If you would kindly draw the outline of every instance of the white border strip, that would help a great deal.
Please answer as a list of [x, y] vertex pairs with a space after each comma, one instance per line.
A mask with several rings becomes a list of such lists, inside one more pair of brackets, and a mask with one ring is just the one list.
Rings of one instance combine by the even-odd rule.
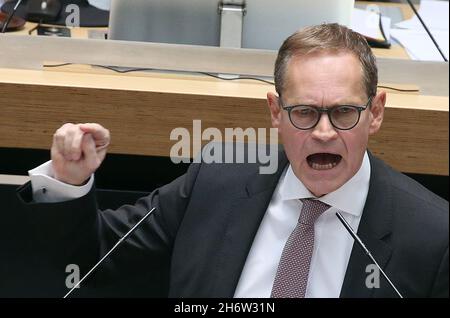
[[0, 184], [5, 185], [22, 185], [30, 180], [31, 179], [27, 176], [10, 175], [6, 175], [0, 174]]

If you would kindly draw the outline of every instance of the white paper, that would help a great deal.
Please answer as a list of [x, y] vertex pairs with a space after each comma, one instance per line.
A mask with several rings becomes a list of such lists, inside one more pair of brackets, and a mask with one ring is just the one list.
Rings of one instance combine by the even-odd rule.
[[110, 0], [88, 0], [89, 4], [93, 6], [102, 10], [104, 10], [108, 11], [110, 8]]
[[[354, 31], [371, 38], [384, 40], [380, 30], [379, 21], [379, 15], [373, 11], [365, 10], [354, 8], [352, 16], [352, 22], [351, 27]], [[382, 16], [382, 21], [383, 29], [387, 40], [389, 40], [390, 36], [391, 19], [388, 17]]]
[[[418, 12], [427, 26], [431, 30], [449, 30], [449, 1], [422, 0], [419, 8]], [[405, 29], [419, 30], [423, 30], [423, 27], [418, 18], [415, 15], [412, 19], [400, 22], [396, 24], [397, 27]]]
[[[430, 38], [426, 31], [394, 29], [393, 29], [391, 31], [391, 36], [398, 40], [408, 53], [413, 60], [432, 61], [443, 61], [442, 57]], [[438, 31], [436, 30], [431, 32], [448, 60], [449, 55], [449, 31]]]

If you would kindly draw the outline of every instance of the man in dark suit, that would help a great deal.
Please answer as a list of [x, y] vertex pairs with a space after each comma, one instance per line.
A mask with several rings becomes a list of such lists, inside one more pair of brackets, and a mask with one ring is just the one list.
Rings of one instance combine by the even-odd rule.
[[377, 71], [375, 59], [364, 38], [348, 29], [333, 23], [300, 30], [287, 39], [280, 49], [275, 68], [276, 94], [269, 92], [267, 98], [273, 127], [277, 128], [284, 145], [274, 155], [279, 167], [273, 174], [261, 174], [258, 164], [193, 163], [184, 175], [135, 203], [113, 211], [97, 211], [93, 188], [93, 174], [103, 161], [110, 138], [108, 130], [97, 124], [65, 124], [55, 133], [51, 161], [31, 171], [32, 184], [25, 185], [20, 192], [30, 211], [31, 222], [39, 223], [42, 240], [48, 242], [49, 256], [62, 266], [72, 262], [86, 268], [102, 255], [153, 206], [157, 209], [140, 228], [94, 277], [92, 284], [104, 285], [128, 271], [149, 274], [161, 293], [174, 297], [398, 297], [397, 293], [387, 283], [335, 216], [339, 211], [359, 235], [402, 295], [406, 297], [448, 297], [448, 203], [405, 176], [391, 169], [367, 151], [368, 137], [379, 130], [383, 119], [386, 93], [377, 91]]

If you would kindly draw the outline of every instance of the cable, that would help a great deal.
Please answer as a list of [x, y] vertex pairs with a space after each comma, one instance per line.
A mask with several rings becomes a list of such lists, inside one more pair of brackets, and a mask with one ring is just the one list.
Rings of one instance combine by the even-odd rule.
[[8, 16], [1, 30], [1, 33], [5, 33], [8, 26], [17, 10], [19, 5], [21, 4], [22, 0], [18, 0], [16, 3], [16, 4], [13, 9]]
[[[195, 72], [195, 73], [204, 75], [212, 77], [218, 79], [227, 81], [240, 80], [253, 80], [262, 82], [271, 85], [275, 85], [273, 82], [258, 78], [250, 77], [228, 78], [223, 78], [219, 76], [210, 73], [204, 72]], [[121, 70], [111, 66], [96, 65], [86, 64], [91, 66], [98, 67], [110, 70], [119, 73], [128, 73], [140, 71], [147, 71], [154, 70], [156, 69], [144, 68], [136, 68], [125, 70]], [[382, 88], [389, 89], [402, 92], [419, 92], [419, 89], [403, 89], [397, 88], [390, 86], [386, 86], [378, 85], [377, 88]], [[75, 64], [73, 63], [63, 63], [59, 64], [43, 65], [44, 68], [53, 68], [66, 66]]]
[[42, 19], [41, 19], [36, 26], [29, 30], [28, 33], [30, 35], [32, 35], [33, 32], [39, 28], [42, 24]]
[[42, 66], [45, 68], [56, 68], [66, 66], [72, 65], [75, 63], [64, 63], [60, 64], [48, 64]]
[[405, 92], [420, 92], [420, 90], [418, 89], [402, 89], [389, 86], [385, 86], [379, 85], [376, 87], [381, 88], [388, 89], [396, 91]]
[[[223, 78], [214, 74], [205, 72], [193, 72], [195, 73], [204, 75], [212, 77], [217, 79], [224, 80], [232, 81], [235, 80], [253, 80], [262, 82], [267, 84], [274, 85], [274, 83], [263, 79], [251, 77], [247, 77], [227, 78]], [[117, 69], [116, 67], [105, 66], [101, 65], [91, 65], [93, 66], [107, 69], [120, 73], [126, 73], [142, 71], [152, 71], [156, 69], [144, 68], [140, 68], [124, 70]]]
[[[226, 78], [222, 78], [219, 76], [210, 73], [202, 72], [193, 72], [195, 73], [205, 75], [222, 80], [226, 80], [230, 81], [237, 80], [253, 80], [262, 82], [267, 84], [274, 85], [274, 83], [263, 79], [251, 77]], [[142, 71], [153, 71], [156, 69], [146, 68], [136, 68], [124, 70], [121, 70], [116, 67], [100, 65], [86, 64], [94, 67], [98, 67], [110, 70], [119, 73], [128, 73]], [[43, 65], [44, 68], [53, 68], [66, 66], [71, 65], [73, 65], [73, 63], [63, 63], [61, 64], [57, 64]]]
[[94, 65], [90, 65], [92, 66], [106, 69], [111, 70], [118, 73], [123, 73], [121, 74], [127, 73], [143, 71], [152, 71], [155, 69], [147, 68], [135, 68], [124, 70], [119, 69], [116, 67], [112, 66]]
[[406, 0], [407, 2], [410, 6], [414, 13], [417, 17], [428, 34], [431, 39], [438, 50], [442, 57], [445, 62], [448, 62], [448, 60], [445, 56], [437, 42], [431, 33], [414, 6], [411, 2], [410, 0]]
[[388, 41], [388, 40], [385, 33], [383, 23], [382, 17], [383, 19], [381, 12], [379, 14], [379, 28], [383, 38], [387, 43]]
[[383, 27], [382, 20], [382, 14], [378, 12], [379, 20], [379, 29], [381, 34], [383, 38], [383, 40], [374, 39], [370, 37], [365, 36], [366, 39], [370, 47], [375, 48], [390, 49], [391, 45], [390, 41], [387, 39], [386, 34]]
[[259, 81], [267, 84], [274, 85], [276, 84], [273, 82], [258, 78], [250, 77], [246, 77], [228, 78], [223, 78], [219, 76], [210, 73], [202, 72], [196, 72], [196, 73], [209, 76], [215, 78], [222, 80], [230, 81], [239, 80], [250, 80]]

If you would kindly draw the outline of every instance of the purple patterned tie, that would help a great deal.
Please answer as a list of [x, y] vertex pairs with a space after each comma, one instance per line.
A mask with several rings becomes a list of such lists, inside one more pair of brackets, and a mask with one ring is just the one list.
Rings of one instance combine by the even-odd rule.
[[289, 237], [284, 247], [278, 267], [272, 290], [271, 297], [276, 298], [304, 298], [305, 296], [314, 244], [314, 224], [317, 219], [323, 212], [327, 210], [330, 206], [317, 200], [307, 199], [301, 199], [303, 205], [297, 225]]

